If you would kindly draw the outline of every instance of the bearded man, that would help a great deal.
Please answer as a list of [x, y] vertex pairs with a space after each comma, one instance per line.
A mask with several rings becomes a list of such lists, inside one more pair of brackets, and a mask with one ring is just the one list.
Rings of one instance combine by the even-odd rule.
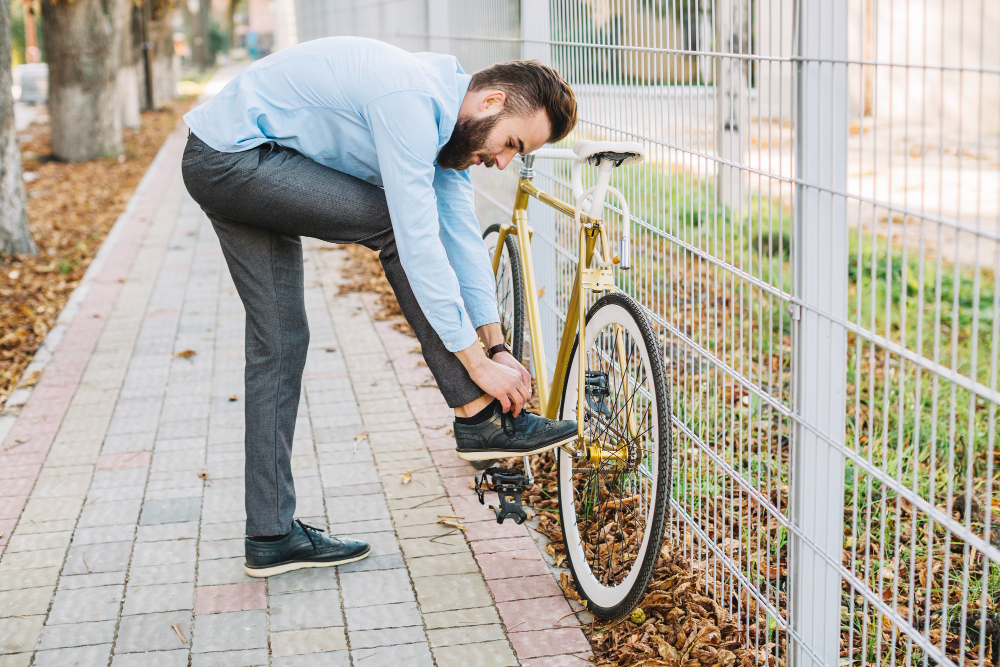
[[475, 216], [473, 187], [467, 169], [475, 164], [504, 169], [517, 154], [525, 154], [567, 136], [576, 123], [576, 102], [571, 89], [556, 71], [534, 60], [497, 64], [468, 76], [452, 56], [427, 53], [412, 54], [372, 39], [335, 36], [290, 47], [252, 64], [213, 98], [183, 117], [191, 130], [181, 163], [185, 187], [211, 220], [246, 312], [245, 434], [246, 573], [266, 577], [302, 567], [323, 567], [365, 558], [371, 549], [363, 541], [329, 537], [294, 519], [295, 497], [291, 465], [291, 447], [309, 337], [303, 294], [302, 235], [336, 243], [358, 243], [379, 251], [383, 268], [446, 401], [454, 410], [458, 456], [471, 461], [542, 452], [576, 438], [576, 423], [543, 419], [521, 409], [530, 396], [530, 376], [503, 344], [490, 260]]

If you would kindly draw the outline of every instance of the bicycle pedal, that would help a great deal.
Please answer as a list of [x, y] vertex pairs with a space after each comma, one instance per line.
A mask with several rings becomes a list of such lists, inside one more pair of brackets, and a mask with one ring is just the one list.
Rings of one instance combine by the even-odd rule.
[[527, 519], [527, 514], [522, 505], [522, 494], [528, 482], [526, 476], [519, 470], [515, 468], [507, 468], [491, 467], [482, 472], [482, 476], [475, 476], [475, 489], [481, 504], [485, 504], [484, 494], [488, 490], [487, 485], [497, 492], [500, 506], [489, 505], [496, 515], [497, 523], [502, 524], [506, 518], [511, 518], [519, 525]]

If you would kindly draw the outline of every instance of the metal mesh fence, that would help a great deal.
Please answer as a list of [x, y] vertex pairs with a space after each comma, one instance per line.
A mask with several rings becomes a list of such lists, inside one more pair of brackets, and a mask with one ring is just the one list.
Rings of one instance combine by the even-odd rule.
[[[640, 141], [647, 149], [646, 163], [618, 170], [613, 183], [629, 198], [633, 217], [625, 222], [609, 207], [607, 219], [630, 228], [634, 248], [633, 269], [619, 275], [619, 286], [645, 306], [660, 335], [671, 379], [675, 465], [670, 540], [704, 576], [707, 594], [739, 621], [744, 645], [756, 651], [758, 664], [988, 665], [1000, 661], [1000, 537], [995, 529], [1000, 346], [1000, 5], [992, 0], [419, 0], [375, 1], [295, 0], [298, 39], [349, 33], [381, 39], [407, 49], [453, 53], [468, 72], [502, 60], [536, 57], [556, 67], [573, 86], [580, 104], [580, 123], [567, 145], [581, 138]], [[577, 233], [571, 221], [533, 203], [529, 213], [547, 349], [555, 349], [573, 279]], [[517, 173], [474, 170], [481, 225], [509, 220]], [[536, 164], [538, 186], [570, 201], [568, 167]]]

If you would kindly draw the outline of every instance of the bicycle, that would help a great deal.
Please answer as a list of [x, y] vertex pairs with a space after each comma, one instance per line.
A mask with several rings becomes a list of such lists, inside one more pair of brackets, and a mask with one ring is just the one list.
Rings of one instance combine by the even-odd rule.
[[[545, 148], [523, 157], [512, 222], [488, 227], [483, 235], [492, 259], [504, 336], [516, 359], [523, 360], [525, 319], [541, 414], [550, 418], [578, 420], [578, 441], [557, 449], [559, 511], [568, 560], [576, 587], [591, 612], [601, 619], [618, 619], [630, 613], [641, 601], [659, 555], [668, 515], [671, 473], [670, 405], [664, 362], [650, 321], [637, 301], [615, 289], [614, 268], [630, 270], [630, 218], [626, 198], [609, 184], [614, 169], [644, 160], [643, 146], [635, 143], [583, 141], [568, 149]], [[551, 384], [546, 377], [546, 365], [527, 214], [530, 197], [574, 219], [579, 228], [578, 264]], [[535, 158], [570, 160], [574, 206], [540, 190], [533, 182]], [[613, 257], [607, 229], [601, 218], [608, 193], [618, 200], [623, 222], [619, 251]], [[582, 169], [587, 162], [599, 169], [595, 186], [583, 190]], [[532, 483], [528, 457], [524, 457], [525, 484]], [[590, 294], [605, 293], [588, 308]], [[503, 488], [518, 491], [516, 486], [501, 487], [500, 499], [506, 508]], [[502, 480], [512, 484], [511, 470]]]

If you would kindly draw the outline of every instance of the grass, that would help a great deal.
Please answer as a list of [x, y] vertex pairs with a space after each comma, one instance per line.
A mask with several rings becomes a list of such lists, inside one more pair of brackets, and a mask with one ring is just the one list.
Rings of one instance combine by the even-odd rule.
[[[986, 664], [995, 661], [991, 647], [1000, 645], [1000, 620], [993, 611], [1000, 606], [1000, 571], [954, 532], [958, 528], [984, 538], [1000, 509], [988, 492], [997, 485], [1000, 410], [995, 402], [1000, 302], [1000, 275], [947, 261], [947, 249], [936, 254], [897, 230], [891, 238], [863, 225], [848, 228], [845, 274], [848, 318], [861, 332], [848, 334], [843, 443], [878, 474], [869, 473], [848, 458], [843, 473], [844, 505], [843, 565], [883, 603], [956, 660], [976, 662], [982, 645]], [[768, 601], [785, 614], [789, 535], [775, 514], [788, 515], [793, 423], [771, 404], [792, 410], [793, 324], [784, 295], [793, 293], [794, 228], [790, 209], [764, 196], [752, 196], [746, 210], [735, 215], [718, 205], [710, 183], [647, 165], [625, 169], [615, 180], [640, 222], [631, 222], [634, 271], [618, 273], [620, 285], [669, 325], [659, 330], [669, 365], [674, 417], [685, 429], [675, 431], [674, 498]], [[921, 664], [923, 655], [898, 628], [845, 582], [842, 593], [842, 659], [845, 664]], [[784, 659], [784, 636], [766, 610], [750, 599], [727, 570], [713, 565], [704, 548], [675, 515], [672, 536], [716, 572], [712, 596], [741, 618], [749, 641]], [[894, 480], [950, 519], [943, 525], [894, 491], [884, 480]], [[577, 247], [572, 220], [560, 218], [543, 233], [568, 249]], [[556, 276], [572, 276], [572, 262], [557, 257]], [[568, 199], [566, 189], [541, 181], [540, 186]], [[733, 379], [718, 362], [753, 385], [752, 391]], [[621, 230], [621, 216], [610, 215], [612, 229]], [[900, 347], [915, 355], [920, 364], [897, 353]], [[989, 530], [995, 545], [1000, 525]], [[979, 255], [995, 256], [995, 244]], [[562, 303], [560, 292], [546, 297]], [[918, 222], [906, 221], [909, 233]], [[981, 615], [988, 623], [980, 633]]]
[[[991, 660], [990, 640], [977, 630], [982, 606], [989, 620], [1000, 601], [1000, 571], [950, 530], [956, 523], [985, 538], [988, 490], [997, 484], [998, 406], [988, 398], [996, 388], [1000, 283], [994, 273], [955, 264], [912, 243], [904, 245], [863, 227], [851, 227], [847, 240], [847, 320], [890, 343], [848, 334], [845, 446], [881, 473], [873, 476], [848, 460], [844, 472], [844, 565], [879, 598], [955, 658], [977, 661], [980, 643]], [[787, 515], [791, 423], [756, 392], [748, 390], [690, 348], [689, 340], [751, 382], [768, 398], [792, 409], [793, 323], [784, 300], [771, 292], [793, 293], [793, 234], [791, 212], [780, 204], [756, 195], [741, 216], [717, 206], [711, 185], [643, 167], [627, 172], [619, 185], [640, 222], [630, 224], [637, 270], [621, 274], [621, 286], [674, 328], [661, 333], [671, 370], [674, 415], [697, 439], [676, 433], [674, 498], [721, 547], [738, 545], [732, 557], [752, 583], [778, 607], [784, 609], [788, 534], [767, 506], [736, 484], [736, 476], [764, 496], [765, 501]], [[922, 653], [844, 582], [842, 643], [844, 664], [922, 661]], [[772, 618], [741, 594], [738, 585], [722, 571], [716, 597], [740, 614], [755, 642], [779, 656], [785, 652]], [[894, 479], [951, 518], [951, 526], [942, 525], [898, 495], [883, 480]], [[978, 384], [986, 398], [951, 380], [952, 375]], [[892, 346], [916, 353], [929, 369], [900, 356]], [[712, 450], [731, 470], [719, 466], [702, 448]], [[684, 540], [680, 523], [674, 536]]]

